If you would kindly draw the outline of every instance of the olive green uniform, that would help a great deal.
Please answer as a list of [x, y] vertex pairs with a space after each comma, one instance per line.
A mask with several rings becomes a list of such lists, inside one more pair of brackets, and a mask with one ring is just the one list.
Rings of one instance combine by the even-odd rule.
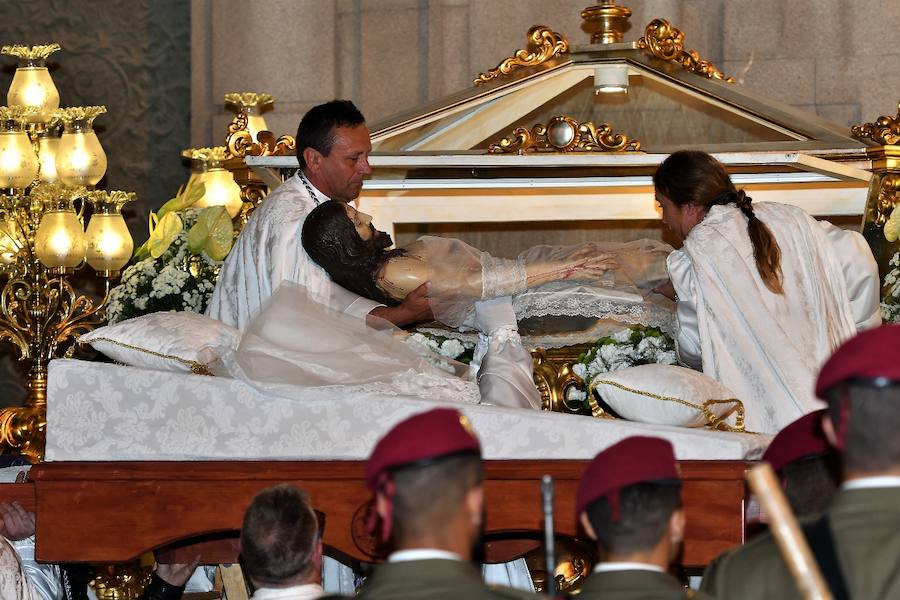
[[[900, 493], [900, 487], [841, 490], [837, 493], [828, 511], [837, 555], [851, 598], [900, 598]], [[766, 534], [729, 553], [718, 561], [715, 568], [704, 577], [702, 589], [719, 600], [762, 600], [795, 599], [801, 597], [770, 534]]]
[[461, 561], [446, 559], [429, 559], [379, 564], [357, 596], [357, 600], [408, 600], [417, 599], [440, 600], [510, 600], [535, 599], [538, 595], [506, 588], [487, 586], [482, 579], [480, 572], [472, 564]]
[[604, 571], [592, 573], [582, 588], [577, 598], [581, 600], [643, 600], [647, 599], [672, 600], [684, 600], [690, 598], [702, 600], [710, 600], [708, 595], [688, 589], [684, 589], [681, 583], [674, 577], [668, 574], [649, 570], [630, 569], [626, 570]]

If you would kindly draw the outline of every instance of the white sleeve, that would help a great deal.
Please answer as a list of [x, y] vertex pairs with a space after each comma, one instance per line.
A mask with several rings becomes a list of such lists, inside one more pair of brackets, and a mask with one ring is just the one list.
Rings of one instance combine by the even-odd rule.
[[667, 264], [669, 276], [675, 290], [677, 300], [676, 309], [677, 322], [676, 351], [680, 364], [696, 369], [702, 369], [702, 361], [697, 312], [697, 301], [696, 286], [692, 263], [688, 255], [684, 252], [679, 250], [671, 253], [667, 259]]
[[[25, 588], [30, 588], [30, 590], [23, 589], [21, 598], [35, 598], [35, 600], [63, 600], [64, 594], [59, 565], [39, 563], [35, 561], [35, 541], [34, 536], [16, 541], [8, 541], [18, 556], [21, 568], [26, 577], [26, 582], [23, 582]], [[4, 561], [3, 569], [15, 569], [16, 565], [9, 565]], [[7, 542], [4, 538], [0, 543]]]
[[841, 229], [826, 221], [819, 221], [834, 251], [834, 255], [841, 267], [854, 320], [858, 331], [879, 326], [881, 322], [880, 295], [880, 281], [877, 264], [864, 237], [856, 231]]
[[517, 328], [516, 316], [512, 308], [511, 300], [508, 296], [475, 302], [475, 326], [481, 331], [472, 364], [477, 371], [476, 376], [483, 404], [521, 408], [541, 409], [541, 400], [533, 379], [532, 357], [522, 344]]

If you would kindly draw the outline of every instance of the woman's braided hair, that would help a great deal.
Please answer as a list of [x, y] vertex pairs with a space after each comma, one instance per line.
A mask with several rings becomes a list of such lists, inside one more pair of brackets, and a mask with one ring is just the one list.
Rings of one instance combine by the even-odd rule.
[[747, 218], [748, 230], [758, 271], [767, 288], [775, 294], [783, 294], [783, 276], [781, 266], [781, 251], [768, 226], [756, 217], [752, 204], [752, 198], [736, 188], [722, 164], [705, 152], [686, 150], [673, 153], [659, 166], [652, 179], [657, 191], [678, 206], [695, 205], [707, 209], [715, 205], [735, 204]]

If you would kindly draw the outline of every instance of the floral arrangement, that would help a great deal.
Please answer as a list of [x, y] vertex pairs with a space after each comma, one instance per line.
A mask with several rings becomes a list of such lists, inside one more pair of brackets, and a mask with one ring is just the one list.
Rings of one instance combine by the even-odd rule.
[[566, 393], [568, 401], [587, 401], [587, 389], [590, 383], [597, 375], [643, 364], [677, 364], [674, 340], [657, 328], [637, 326], [599, 339], [573, 364], [572, 370], [585, 384], [581, 387], [571, 386]]
[[149, 313], [168, 310], [202, 312], [210, 300], [221, 265], [231, 248], [235, 235], [230, 217], [222, 205], [198, 209], [191, 206], [204, 195], [203, 185], [183, 189], [156, 213], [150, 213], [151, 230], [148, 240], [136, 250], [129, 266], [124, 270], [120, 284], [111, 291], [106, 311], [109, 324]]
[[452, 338], [447, 338], [426, 333], [415, 332], [409, 336], [409, 340], [413, 343], [419, 344], [442, 356], [465, 364], [469, 364], [473, 357], [475, 344], [471, 342], [465, 342]]
[[889, 265], [891, 269], [884, 277], [883, 281], [884, 287], [884, 295], [881, 303], [882, 317], [885, 322], [900, 322], [900, 252], [896, 252], [889, 261]]

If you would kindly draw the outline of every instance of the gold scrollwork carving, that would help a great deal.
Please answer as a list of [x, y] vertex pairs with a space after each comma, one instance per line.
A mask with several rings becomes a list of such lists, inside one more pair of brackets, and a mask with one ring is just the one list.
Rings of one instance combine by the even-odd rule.
[[276, 138], [271, 131], [260, 131], [257, 135], [257, 140], [253, 141], [253, 136], [247, 128], [248, 116], [242, 111], [234, 119], [228, 128], [228, 135], [226, 139], [226, 146], [231, 156], [241, 158], [248, 156], [280, 156], [293, 154], [296, 150], [296, 143], [294, 137], [289, 135], [283, 135]]
[[870, 215], [872, 223], [880, 227], [884, 227], [895, 207], [900, 206], [900, 175], [894, 174], [886, 174], [881, 177], [880, 181], [876, 182], [878, 189], [876, 200], [873, 207], [874, 213]]
[[562, 349], [549, 351], [542, 348], [537, 348], [531, 352], [533, 361], [533, 375], [536, 386], [541, 396], [541, 410], [583, 415], [585, 411], [581, 400], [568, 400], [568, 390], [573, 387], [580, 387], [584, 384], [580, 377], [573, 372], [572, 366], [583, 349], [579, 345]]
[[521, 67], [531, 67], [540, 65], [559, 55], [569, 52], [571, 46], [565, 36], [553, 31], [544, 25], [536, 25], [528, 30], [528, 47], [518, 50], [514, 55], [503, 60], [495, 68], [480, 74], [473, 81], [473, 85], [479, 85], [504, 75], [508, 75], [514, 70]]
[[511, 135], [488, 147], [489, 153], [512, 153], [523, 154], [529, 152], [611, 152], [640, 151], [641, 145], [637, 139], [629, 139], [626, 135], [613, 133], [611, 124], [602, 123], [598, 126], [591, 122], [580, 122], [570, 116], [558, 116], [552, 118], [546, 125], [538, 124], [529, 129], [522, 127], [514, 129]]
[[718, 79], [728, 83], [734, 83], [734, 77], [725, 77], [723, 73], [709, 61], [700, 58], [696, 50], [685, 51], [684, 46], [684, 33], [664, 19], [654, 19], [645, 27], [645, 35], [637, 41], [638, 47], [658, 58], [679, 64], [687, 71], [693, 72], [711, 79]]
[[851, 134], [855, 137], [861, 139], [867, 138], [879, 144], [886, 145], [894, 145], [900, 143], [900, 103], [898, 103], [898, 114], [895, 116], [880, 116], [873, 122], [869, 122], [851, 127]]

